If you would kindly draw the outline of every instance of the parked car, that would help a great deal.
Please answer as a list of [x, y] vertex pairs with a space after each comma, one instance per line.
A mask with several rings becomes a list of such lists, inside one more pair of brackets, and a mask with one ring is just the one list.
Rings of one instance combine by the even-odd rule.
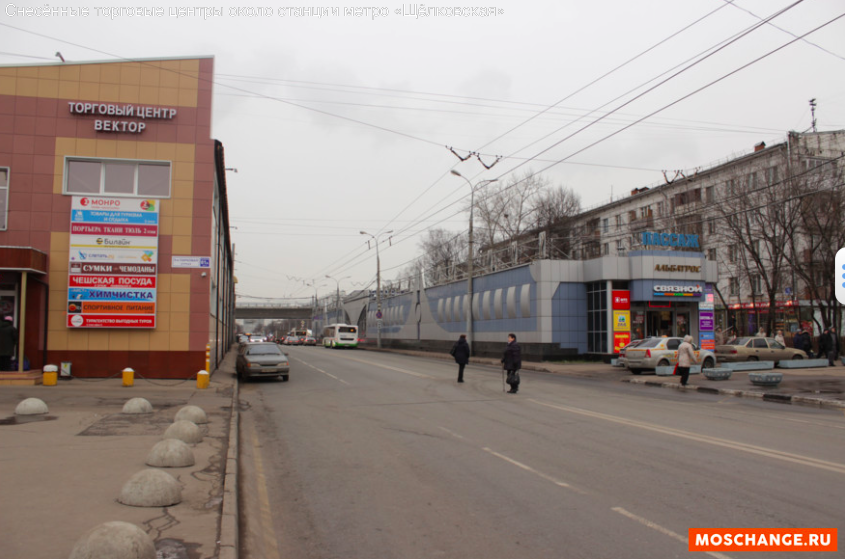
[[302, 345], [311, 346], [316, 346], [317, 344], [317, 340], [313, 337], [304, 337]]
[[272, 376], [279, 377], [284, 381], [288, 381], [290, 367], [287, 355], [281, 350], [277, 344], [270, 342], [244, 343], [239, 349], [236, 361], [236, 371], [239, 379], [245, 381], [253, 377]]
[[624, 367], [627, 360], [626, 354], [628, 349], [636, 347], [643, 343], [647, 338], [642, 339], [634, 340], [622, 348], [619, 352], [619, 356], [617, 360], [619, 366]]
[[[684, 338], [679, 337], [668, 337], [664, 338], [648, 338], [636, 347], [627, 349], [625, 366], [633, 374], [640, 374], [644, 370], [654, 369], [658, 366], [668, 366], [676, 364], [678, 359], [678, 349]], [[697, 361], [704, 368], [714, 368], [717, 362], [716, 354], [708, 350], [703, 350], [693, 343], [693, 347]]]
[[773, 338], [763, 337], [744, 337], [739, 338], [728, 344], [717, 346], [715, 349], [718, 359], [723, 362], [767, 361], [796, 360], [809, 358], [803, 350], [786, 347]]

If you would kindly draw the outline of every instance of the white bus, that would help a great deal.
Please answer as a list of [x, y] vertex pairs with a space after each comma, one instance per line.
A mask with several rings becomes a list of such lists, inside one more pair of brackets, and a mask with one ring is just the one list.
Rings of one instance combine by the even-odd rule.
[[324, 328], [323, 333], [323, 346], [326, 347], [336, 348], [340, 347], [355, 348], [358, 346], [358, 329], [356, 325], [340, 324], [333, 324]]

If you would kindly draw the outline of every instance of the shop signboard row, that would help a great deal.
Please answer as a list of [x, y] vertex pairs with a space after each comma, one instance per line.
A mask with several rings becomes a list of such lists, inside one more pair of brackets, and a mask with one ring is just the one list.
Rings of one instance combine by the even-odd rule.
[[67, 313], [67, 326], [73, 328], [154, 328], [156, 323], [157, 273], [159, 210], [159, 201], [133, 198], [113, 198], [86, 196], [74, 196], [72, 200]]

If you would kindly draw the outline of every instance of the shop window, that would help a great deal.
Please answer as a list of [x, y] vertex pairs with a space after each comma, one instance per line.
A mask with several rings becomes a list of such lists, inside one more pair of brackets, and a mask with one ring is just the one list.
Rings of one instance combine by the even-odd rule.
[[9, 168], [4, 168], [0, 167], [0, 230], [6, 230], [8, 222], [8, 202], [9, 180]]
[[592, 282], [587, 285], [587, 332], [588, 352], [593, 353], [606, 353], [608, 346], [607, 293], [607, 287], [606, 282]]
[[101, 160], [69, 158], [66, 161], [66, 169], [65, 194], [71, 194], [113, 196], [130, 196], [150, 198], [169, 198], [171, 190], [171, 166], [169, 162], [152, 161]]

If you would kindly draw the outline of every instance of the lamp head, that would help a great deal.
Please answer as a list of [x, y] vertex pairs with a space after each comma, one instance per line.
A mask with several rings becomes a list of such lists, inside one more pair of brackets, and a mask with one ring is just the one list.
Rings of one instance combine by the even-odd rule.
[[462, 175], [456, 170], [452, 169], [451, 171], [450, 169], [450, 173], [456, 176], [462, 177]]

